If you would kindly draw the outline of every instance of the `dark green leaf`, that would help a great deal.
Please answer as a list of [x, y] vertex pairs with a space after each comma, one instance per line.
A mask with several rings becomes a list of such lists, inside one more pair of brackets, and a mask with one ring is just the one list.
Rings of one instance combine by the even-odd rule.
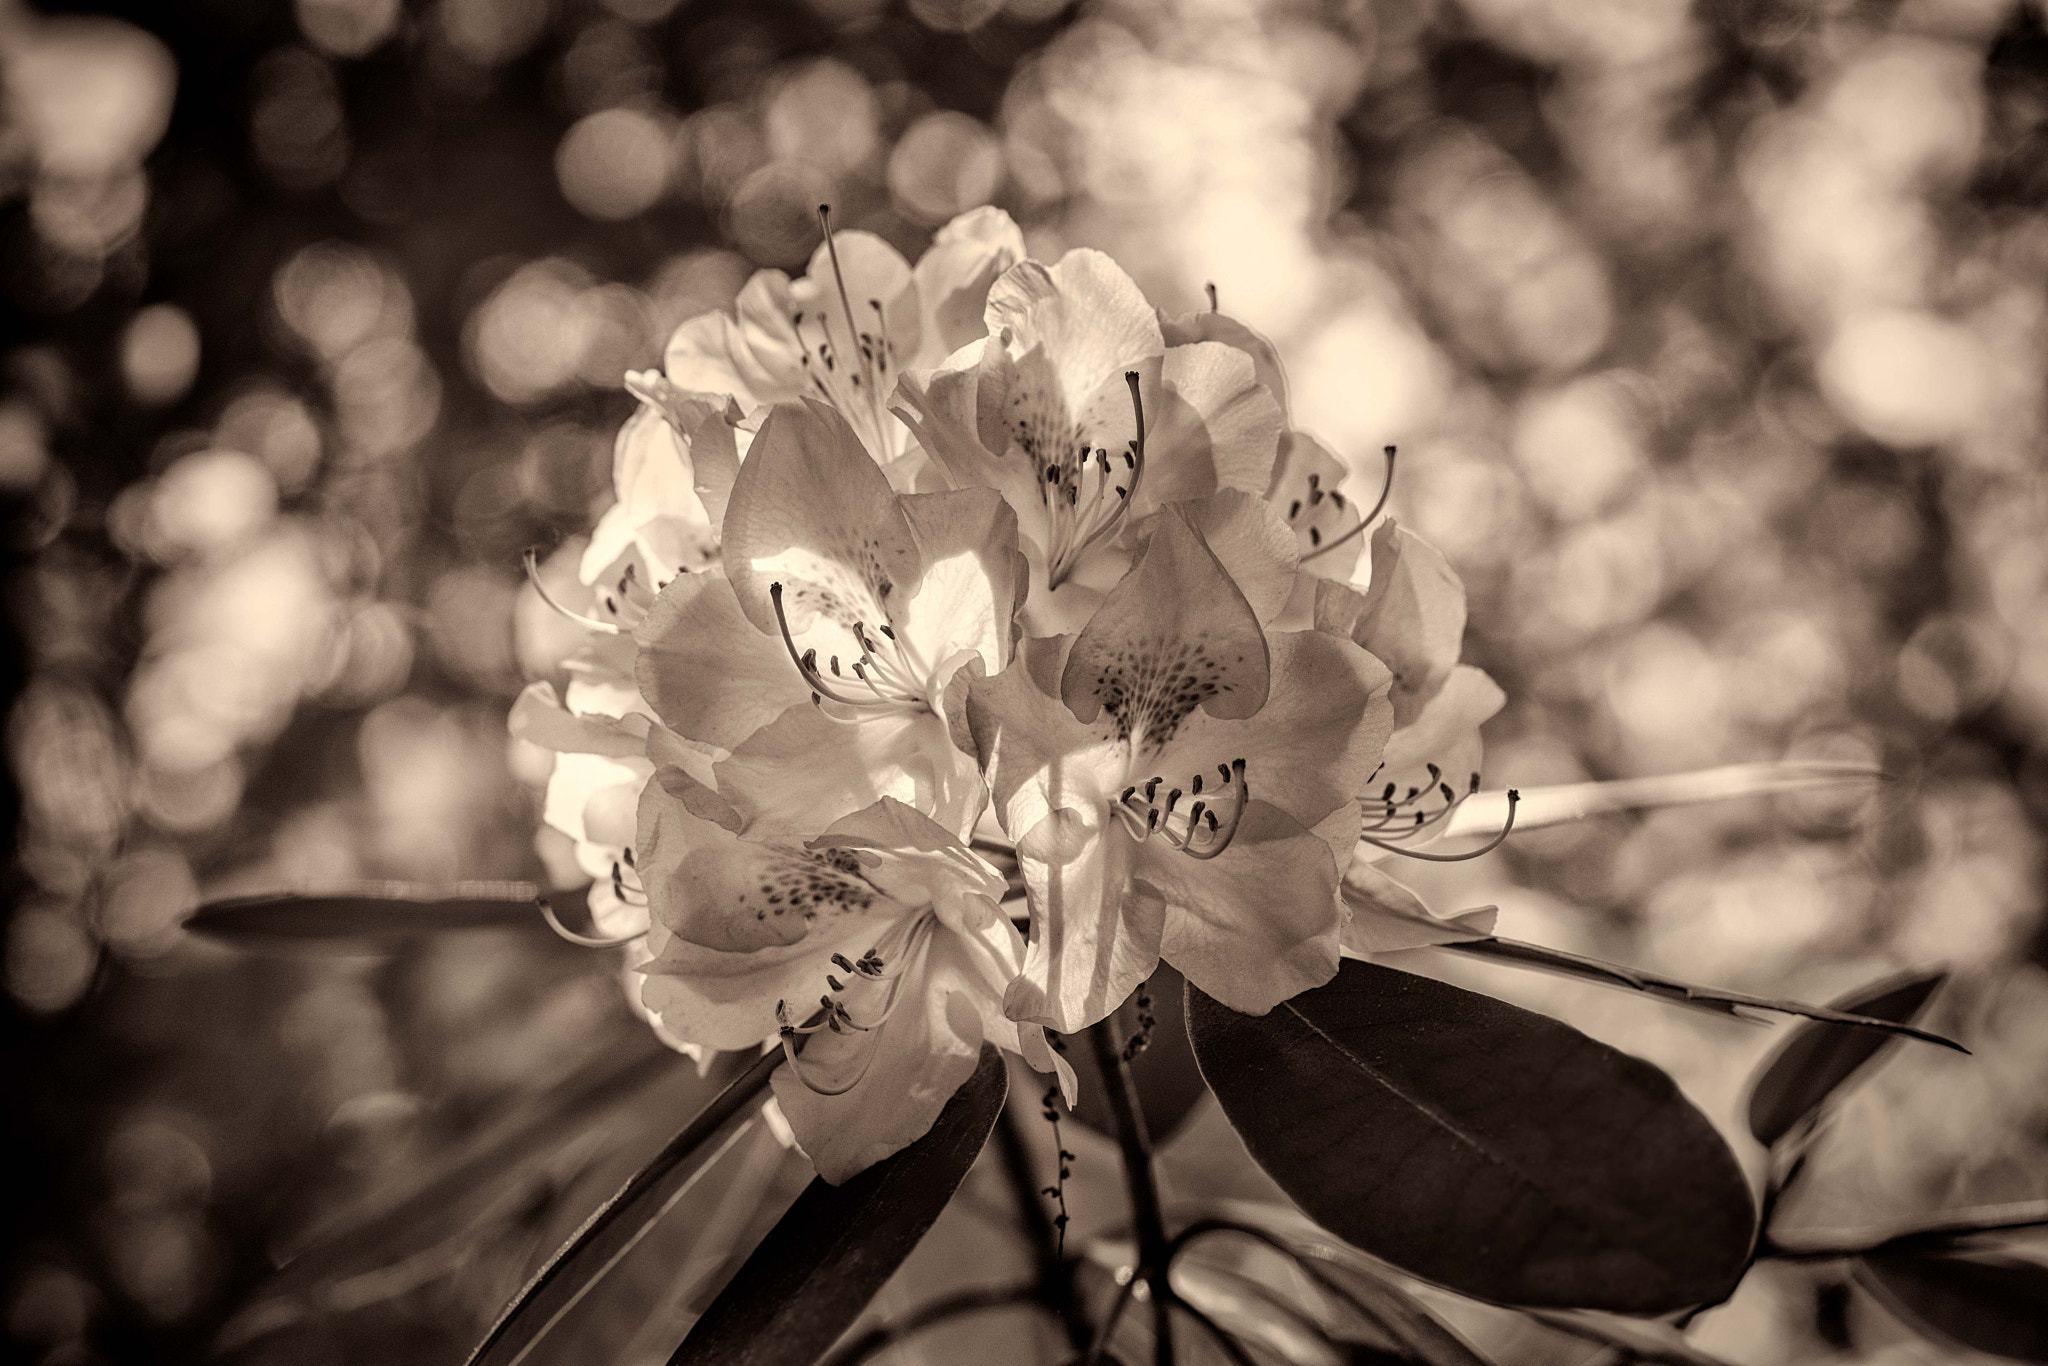
[[1551, 1019], [1472, 992], [1373, 964], [1346, 960], [1335, 979], [1258, 1017], [1240, 1015], [1190, 987], [1189, 1028], [1202, 1071], [1254, 1158], [1308, 1214], [1341, 1238], [1416, 1275], [1473, 1296], [1511, 1304], [1659, 1312], [1720, 1299], [1742, 1276], [1754, 1228], [1754, 1209], [1742, 1171], [1718, 1133], [1662, 1072]]
[[1852, 1029], [1914, 1038], [1965, 1053], [1969, 1050], [1949, 1038], [1914, 1027], [1903, 1018], [1888, 1018], [1879, 1012], [1859, 1012], [1844, 1006], [1817, 1006], [1788, 998], [1764, 997], [1700, 986], [1598, 959], [1499, 937], [1442, 945], [1448, 949], [1517, 966], [1530, 967], [1637, 992], [1739, 1018], [1741, 1008], [1796, 1015]]
[[[526, 882], [472, 882], [438, 885], [385, 882], [353, 885], [321, 892], [233, 897], [200, 906], [184, 924], [192, 932], [234, 944], [275, 946], [368, 945], [450, 930], [514, 928], [545, 932], [538, 887]], [[579, 908], [587, 895], [587, 888], [545, 894], [559, 907]]]
[[1858, 1280], [1906, 1323], [1929, 1336], [1976, 1350], [2027, 1362], [2048, 1362], [2048, 1266], [1993, 1252], [1888, 1251], [1863, 1257], [1853, 1263]]
[[[1748, 1109], [1748, 1127], [1758, 1141], [1770, 1147], [1821, 1107], [1847, 1079], [1889, 1047], [1887, 1037], [1852, 1027], [1816, 1022], [1800, 1025], [1761, 1068], [1752, 1088]], [[1906, 1022], [1916, 1020], [1946, 977], [1944, 970], [1909, 974], [1860, 988], [1832, 1003], [1842, 1011]]]
[[811, 1366], [858, 1316], [938, 1217], [982, 1149], [1003, 1106], [1008, 1077], [1000, 1052], [984, 1044], [977, 1070], [952, 1098], [923, 1138], [835, 1187], [816, 1179], [761, 1243], [674, 1353], [669, 1366]]
[[520, 1360], [533, 1343], [550, 1331], [645, 1235], [717, 1156], [744, 1137], [753, 1103], [765, 1089], [783, 1055], [771, 1051], [760, 1058], [723, 1091], [591, 1217], [509, 1305], [469, 1359], [472, 1366], [488, 1366]]

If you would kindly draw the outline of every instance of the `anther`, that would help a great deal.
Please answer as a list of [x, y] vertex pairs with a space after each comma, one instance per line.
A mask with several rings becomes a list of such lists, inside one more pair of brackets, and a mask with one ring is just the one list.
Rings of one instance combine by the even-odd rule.
[[1358, 523], [1341, 535], [1324, 544], [1319, 544], [1319, 531], [1311, 529], [1311, 545], [1317, 547], [1302, 557], [1304, 561], [1329, 552], [1364, 533], [1384, 509], [1390, 496], [1395, 470], [1397, 446], [1389, 445], [1384, 448], [1386, 467], [1382, 490], [1371, 510], [1363, 515]]

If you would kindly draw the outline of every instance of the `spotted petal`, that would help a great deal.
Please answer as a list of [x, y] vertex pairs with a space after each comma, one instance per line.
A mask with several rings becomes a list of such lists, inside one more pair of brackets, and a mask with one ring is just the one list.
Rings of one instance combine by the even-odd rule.
[[1244, 718], [1264, 705], [1270, 680], [1266, 638], [1248, 601], [1178, 508], [1163, 511], [1140, 564], [1110, 594], [1071, 647], [1060, 681], [1060, 697], [1084, 724], [1106, 713], [1119, 736], [1145, 751], [1167, 744], [1197, 707], [1219, 718]]
[[640, 803], [636, 864], [652, 914], [675, 939], [730, 954], [799, 943], [814, 932], [837, 940], [836, 924], [895, 914], [895, 908], [858, 874], [857, 866], [845, 857], [748, 839], [692, 814], [658, 781], [649, 783]]
[[857, 621], [872, 629], [888, 622], [899, 588], [916, 582], [919, 563], [914, 535], [889, 483], [863, 449], [844, 417], [829, 406], [808, 402], [776, 405], [760, 429], [735, 482], [723, 529], [725, 567], [743, 611], [760, 631], [779, 638], [780, 628], [770, 586], [780, 582], [790, 629], [801, 633], [819, 615], [850, 629]]

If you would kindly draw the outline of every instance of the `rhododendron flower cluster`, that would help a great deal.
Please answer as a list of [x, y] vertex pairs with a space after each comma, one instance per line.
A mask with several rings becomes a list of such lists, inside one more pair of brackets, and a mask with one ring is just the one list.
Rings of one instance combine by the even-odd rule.
[[513, 731], [556, 752], [544, 819], [572, 839], [592, 881], [590, 942], [628, 945], [629, 994], [667, 1041], [694, 1050], [783, 1047], [774, 1090], [796, 1138], [828, 1180], [842, 1180], [921, 1136], [991, 1042], [1075, 1087], [1045, 1031], [1073, 1032], [1105, 1018], [1164, 961], [1217, 1001], [1255, 1015], [1333, 977], [1341, 957], [1478, 937], [1487, 923], [1434, 917], [1382, 864], [1439, 838], [1480, 783], [1480, 726], [1503, 702], [1484, 672], [1458, 662], [1465, 610], [1458, 579], [1435, 549], [1384, 515], [1393, 451], [1359, 498], [1349, 465], [1290, 423], [1278, 357], [1252, 330], [1219, 312], [1164, 316], [1110, 257], [1086, 249], [1033, 261], [1007, 215], [983, 208], [950, 223], [915, 267], [875, 235], [829, 231], [802, 280], [764, 270], [741, 291], [735, 311], [691, 319], [671, 339], [662, 370], [626, 376], [640, 407], [618, 435], [614, 501], [581, 553], [578, 591], [548, 597], [589, 632], [562, 689], [536, 682], [514, 707]]

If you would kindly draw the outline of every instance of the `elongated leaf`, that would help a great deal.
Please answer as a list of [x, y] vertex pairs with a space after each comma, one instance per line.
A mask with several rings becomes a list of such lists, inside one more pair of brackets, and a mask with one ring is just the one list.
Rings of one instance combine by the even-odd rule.
[[[1231, 1218], [1193, 1224], [1189, 1228], [1210, 1233], [1231, 1232], [1254, 1240], [1290, 1258], [1308, 1279], [1383, 1337], [1382, 1346], [1397, 1347], [1405, 1359], [1431, 1366], [1490, 1366], [1484, 1357], [1442, 1323], [1413, 1294], [1390, 1276], [1386, 1269], [1290, 1210], [1235, 1201], [1225, 1203]], [[1205, 1237], [1203, 1246], [1210, 1247], [1216, 1239]]]
[[224, 1351], [315, 1314], [341, 1312], [396, 1295], [454, 1269], [496, 1225], [519, 1217], [558, 1185], [566, 1162], [590, 1157], [592, 1138], [603, 1140], [628, 1106], [671, 1103], [702, 1086], [690, 1062], [655, 1043], [643, 1029], [621, 1032], [616, 1056], [573, 1075], [485, 1128], [426, 1171], [409, 1187], [384, 1195], [327, 1222], [286, 1250], [283, 1267], [222, 1330], [216, 1346]]
[[1932, 1337], [2019, 1361], [2048, 1362], [2048, 1266], [1993, 1252], [1890, 1251], [1859, 1258], [1854, 1265], [1857, 1280], [1909, 1325]]
[[[1750, 1092], [1748, 1126], [1760, 1144], [1773, 1145], [1819, 1109], [1835, 1091], [1888, 1047], [1891, 1040], [1869, 1031], [1825, 1023], [1812, 1023], [1798, 1027], [1761, 1068]], [[1860, 988], [1838, 999], [1833, 1005], [1845, 1012], [1909, 1023], [1918, 1018], [1948, 974], [1940, 970], [1903, 975]]]
[[1473, 1296], [1510, 1304], [1659, 1312], [1716, 1300], [1731, 1289], [1744, 1270], [1756, 1219], [1747, 1183], [1728, 1146], [1664, 1073], [1546, 1017], [1446, 984], [1365, 962], [1346, 961], [1335, 979], [1258, 1017], [1239, 1015], [1190, 987], [1189, 1026], [1201, 1070], [1254, 1158], [1305, 1211], [1339, 1237], [1416, 1275]]
[[[1884, 779], [1881, 771], [1864, 764], [1834, 761], [1786, 761], [1739, 764], [1677, 774], [1519, 789], [1515, 812], [1515, 829], [1531, 830], [1614, 812], [1668, 807], [1798, 791], [1862, 786], [1871, 787]], [[1509, 807], [1505, 792], [1479, 792], [1460, 805], [1447, 824], [1443, 838], [1490, 837], [1505, 823]]]
[[551, 1330], [642, 1238], [716, 1157], [742, 1138], [752, 1104], [761, 1096], [782, 1056], [772, 1052], [762, 1056], [697, 1115], [565, 1244], [511, 1303], [469, 1359], [471, 1366], [507, 1366], [522, 1359], [534, 1343]]
[[[1511, 939], [1493, 938], [1441, 945], [1444, 949], [1638, 992], [1728, 1015], [1739, 1015], [1738, 1007], [1800, 1016], [1832, 1025], [1852, 1034], [1862, 1032], [1909, 1037], [1967, 1054], [1969, 1050], [1955, 1041], [1912, 1025], [1908, 1017], [1889, 1018], [1883, 1011], [1861, 1012], [1840, 1005], [1818, 1006], [1787, 998], [1765, 997], [1700, 986], [1623, 965]], [[1882, 1037], [1871, 1040], [1873, 1047], [1882, 1045]]]
[[[320, 891], [232, 897], [203, 905], [186, 920], [185, 929], [227, 943], [258, 946], [374, 944], [451, 930], [512, 928], [546, 932], [539, 906], [540, 889], [527, 882], [471, 882], [437, 885], [390, 882], [352, 884]], [[575, 910], [588, 894], [586, 888], [546, 894], [552, 903]]]
[[925, 1137], [835, 1187], [816, 1179], [761, 1243], [670, 1358], [670, 1366], [811, 1366], [856, 1318], [937, 1219], [986, 1142], [1007, 1096], [1007, 1071], [998, 1050], [984, 1044], [977, 1070], [947, 1104]]
[[1676, 1366], [1731, 1366], [1722, 1358], [1711, 1355], [1692, 1345], [1678, 1328], [1662, 1321], [1634, 1319], [1585, 1311], [1533, 1311], [1533, 1318], [1554, 1329], [1585, 1340], [1617, 1346], [1637, 1360]]

